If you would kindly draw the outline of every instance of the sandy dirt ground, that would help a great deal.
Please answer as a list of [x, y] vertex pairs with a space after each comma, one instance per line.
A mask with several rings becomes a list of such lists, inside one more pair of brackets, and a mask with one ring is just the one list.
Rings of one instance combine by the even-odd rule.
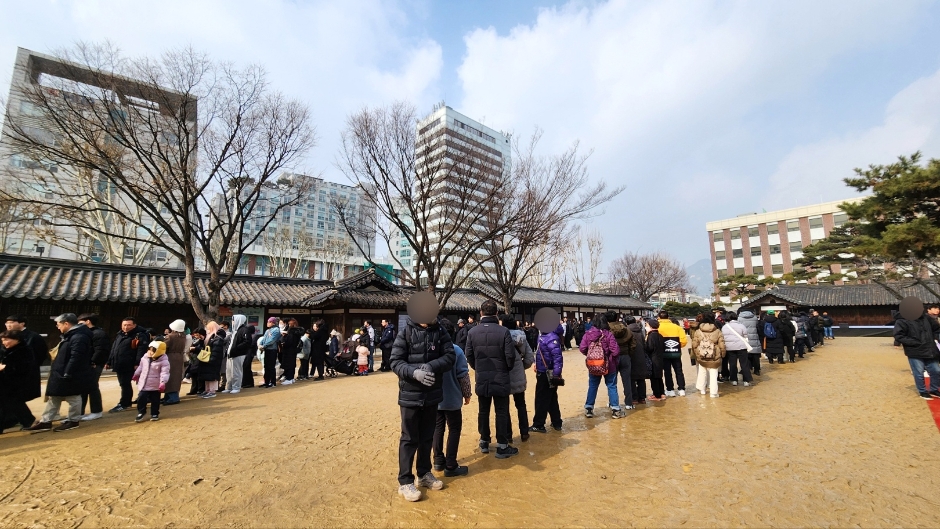
[[[8, 431], [0, 437], [0, 527], [309, 527], [313, 526], [574, 527], [641, 526], [680, 527], [937, 526], [940, 436], [925, 402], [917, 397], [904, 355], [882, 339], [843, 337], [793, 365], [767, 366], [757, 385], [747, 388], [721, 384], [722, 398], [712, 399], [696, 394], [692, 367], [685, 366], [689, 396], [640, 407], [621, 420], [610, 420], [605, 392], [598, 395], [598, 417], [586, 420], [581, 414], [587, 383], [581, 354], [566, 353], [568, 385], [560, 390], [564, 429], [519, 442], [520, 455], [504, 461], [478, 452], [475, 399], [465, 409], [459, 461], [471, 469], [468, 477], [444, 478], [445, 490], [427, 492], [420, 503], [407, 503], [396, 494], [397, 446], [400, 432], [396, 377], [390, 373], [316, 381], [206, 400], [187, 397], [181, 405], [164, 408], [161, 422], [134, 424], [134, 412], [113, 413], [70, 432], [30, 434]], [[118, 400], [116, 379], [102, 381], [106, 408]], [[532, 411], [534, 382], [530, 379], [528, 402]], [[31, 403], [37, 414], [43, 403]]]

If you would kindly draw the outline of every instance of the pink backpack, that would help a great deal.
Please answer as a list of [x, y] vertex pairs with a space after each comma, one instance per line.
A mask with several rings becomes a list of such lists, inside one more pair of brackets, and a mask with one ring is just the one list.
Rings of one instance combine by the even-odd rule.
[[588, 349], [586, 357], [586, 364], [590, 375], [602, 376], [606, 375], [608, 371], [607, 360], [605, 353], [601, 344], [601, 336], [595, 341], [590, 343]]

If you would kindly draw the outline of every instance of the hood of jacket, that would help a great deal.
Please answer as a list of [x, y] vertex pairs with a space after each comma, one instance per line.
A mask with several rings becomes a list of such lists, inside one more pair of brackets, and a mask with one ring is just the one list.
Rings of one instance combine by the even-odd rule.
[[609, 325], [611, 333], [613, 334], [619, 346], [623, 349], [624, 346], [629, 346], [629, 342], [633, 339], [631, 330], [627, 326], [620, 322], [610, 322]]

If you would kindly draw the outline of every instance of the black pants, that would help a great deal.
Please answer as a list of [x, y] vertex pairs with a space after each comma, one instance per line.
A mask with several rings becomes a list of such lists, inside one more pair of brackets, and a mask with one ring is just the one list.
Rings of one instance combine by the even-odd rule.
[[309, 357], [300, 359], [300, 365], [297, 377], [303, 379], [309, 377], [310, 366], [310, 362]]
[[264, 383], [270, 385], [275, 385], [277, 380], [276, 371], [276, 367], [278, 351], [276, 350], [266, 350], [264, 356]]
[[391, 348], [386, 348], [382, 347], [381, 350], [381, 360], [380, 371], [386, 371], [390, 370], [390, 362]]
[[315, 352], [310, 355], [311, 357], [310, 376], [313, 377], [315, 373], [320, 377], [324, 377], [325, 352]]
[[782, 364], [785, 362], [784, 357], [785, 352], [774, 350], [772, 353], [771, 350], [767, 350], [766, 353], [767, 354], [769, 363], [773, 364], [776, 359], [778, 363]]
[[727, 354], [722, 359], [722, 363], [720, 371], [720, 374], [723, 380], [727, 380], [731, 378], [730, 364], [730, 360]]
[[[512, 396], [515, 408], [516, 408], [520, 431], [522, 435], [527, 435], [529, 430], [529, 423], [525, 398], [525, 392], [514, 394]], [[509, 421], [509, 425], [510, 439], [512, 436], [512, 430], [511, 415]]]
[[[435, 465], [452, 470], [457, 468], [457, 455], [462, 427], [462, 409], [455, 410], [437, 410], [436, 421], [432, 445]], [[446, 447], [444, 436], [446, 428], [447, 432]]]
[[620, 354], [618, 362], [618, 371], [624, 391], [624, 405], [631, 406], [635, 397], [633, 395], [633, 381], [631, 377], [632, 365], [632, 358], [627, 354]]
[[290, 353], [286, 352], [281, 354], [280, 361], [283, 372], [283, 377], [285, 381], [294, 379], [296, 367], [296, 353]]
[[632, 379], [633, 389], [633, 394], [635, 401], [640, 402], [645, 401], [647, 395], [646, 380], [645, 378], [643, 379]]
[[808, 338], [795, 338], [795, 345], [796, 353], [798, 357], [803, 358], [806, 348], [811, 346]]
[[1, 428], [12, 426], [14, 420], [18, 421], [21, 426], [25, 427], [29, 427], [36, 421], [36, 417], [33, 415], [25, 401], [13, 398], [0, 400], [0, 422], [4, 422], [0, 427]]
[[119, 404], [124, 408], [131, 408], [133, 393], [132, 380], [134, 369], [130, 370], [123, 370], [115, 372], [121, 389], [121, 395]]
[[794, 349], [792, 341], [785, 341], [784, 343], [786, 352], [789, 358], [790, 362], [794, 362], [795, 356]]
[[811, 331], [811, 336], [814, 343], [815, 344], [820, 344], [822, 341], [822, 332], [819, 330], [815, 330], [815, 329]]
[[245, 388], [254, 387], [254, 378], [251, 367], [254, 357], [254, 352], [244, 355], [243, 359], [241, 388]]
[[748, 354], [749, 363], [752, 369], [754, 374], [760, 375], [760, 368], [761, 352], [753, 352], [758, 350], [756, 347], [752, 352]]
[[90, 413], [103, 413], [103, 405], [100, 390], [98, 386], [98, 382], [104, 366], [102, 365], [97, 365], [93, 368], [95, 372], [95, 387], [90, 393], [82, 394], [81, 413], [85, 413], [86, 402], [90, 401]]
[[663, 367], [655, 362], [653, 362], [652, 373], [650, 379], [651, 390], [654, 396], [658, 398], [663, 397], [665, 393], [665, 390], [663, 382]]
[[495, 410], [496, 436], [498, 444], [509, 444], [511, 441], [511, 424], [509, 416], [509, 396], [478, 396], [479, 403], [478, 426], [481, 441], [491, 442], [490, 417], [491, 402]]
[[[664, 372], [666, 384], [666, 389], [671, 391], [675, 389], [684, 390], [686, 386], [686, 383], [682, 369], [682, 363], [681, 358], [664, 358]], [[677, 385], [674, 387], [673, 378], [673, 370], [675, 371], [676, 381]]]
[[746, 350], [736, 350], [732, 351], [727, 351], [726, 356], [729, 360], [730, 376], [730, 381], [737, 381], [738, 367], [740, 364], [740, 371], [745, 382], [751, 383], [753, 380], [750, 368], [749, 356]]
[[148, 401], [151, 405], [151, 416], [159, 416], [160, 402], [160, 391], [139, 391], [137, 406], [138, 414], [145, 414], [147, 410]]
[[558, 400], [558, 388], [549, 384], [549, 374], [545, 373], [537, 373], [536, 378], [535, 401], [535, 411], [533, 417], [532, 426], [541, 428], [545, 427], [546, 418], [550, 415], [552, 427], [559, 428], [563, 425]]
[[[398, 480], [400, 485], [414, 484], [415, 476], [411, 469], [416, 466], [418, 476], [423, 476], [432, 470], [431, 455], [437, 416], [437, 405], [412, 408], [408, 407], [401, 407], [401, 435], [399, 449], [399, 473]], [[417, 454], [417, 462], [414, 461]]]

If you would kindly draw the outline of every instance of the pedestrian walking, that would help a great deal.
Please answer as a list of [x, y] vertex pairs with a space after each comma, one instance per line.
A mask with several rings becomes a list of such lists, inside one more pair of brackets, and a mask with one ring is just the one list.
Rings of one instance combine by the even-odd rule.
[[[442, 374], [442, 384], [443, 400], [438, 404], [433, 443], [432, 442], [434, 470], [444, 472], [445, 477], [455, 477], [468, 475], [468, 467], [459, 465], [457, 461], [457, 456], [462, 428], [462, 407], [469, 404], [472, 395], [468, 364], [463, 350], [455, 344], [455, 363], [454, 368]], [[445, 318], [441, 318], [439, 322], [449, 334], [456, 334], [456, 330], [451, 322]]]
[[19, 423], [22, 431], [30, 428], [36, 420], [26, 403], [41, 396], [40, 370], [35, 361], [34, 351], [26, 342], [23, 331], [7, 330], [0, 333], [0, 390], [0, 433], [4, 429]]
[[[56, 356], [52, 363], [46, 387], [47, 402], [40, 420], [32, 425], [29, 430], [35, 432], [54, 430], [58, 432], [78, 428], [81, 415], [81, 395], [91, 392], [95, 384], [95, 372], [92, 366], [92, 331], [86, 327], [78, 324], [77, 316], [72, 313], [65, 313], [53, 319], [61, 335]], [[53, 429], [52, 422], [59, 412], [63, 401], [68, 404], [67, 419]]]
[[19, 314], [15, 314], [7, 317], [5, 323], [6, 330], [15, 330], [21, 333], [21, 341], [27, 345], [33, 353], [35, 362], [37, 369], [45, 363], [49, 358], [49, 349], [48, 344], [44, 338], [37, 333], [27, 328], [27, 318]]
[[617, 372], [620, 351], [617, 341], [611, 332], [607, 319], [603, 314], [596, 314], [592, 320], [591, 328], [587, 330], [581, 341], [579, 348], [582, 354], [586, 356], [586, 363], [588, 368], [589, 384], [584, 408], [586, 418], [594, 418], [594, 407], [599, 386], [602, 378], [607, 388], [609, 403], [613, 419], [618, 419], [624, 416], [620, 407], [617, 385]]
[[[901, 301], [899, 314], [894, 326], [894, 335], [895, 341], [901, 344], [909, 362], [916, 388], [921, 398], [928, 400], [940, 397], [940, 348], [935, 338], [940, 331], [940, 324], [924, 312], [923, 303], [918, 299], [911, 296]], [[930, 374], [930, 387], [925, 386], [924, 371]]]
[[167, 345], [164, 341], [154, 341], [149, 344], [148, 351], [142, 358], [132, 378], [138, 384], [138, 397], [136, 422], [143, 421], [147, 411], [147, 405], [150, 403], [151, 421], [158, 421], [159, 419], [161, 393], [166, 390], [170, 375], [171, 365], [166, 355]]
[[497, 444], [496, 457], [502, 459], [518, 454], [518, 449], [510, 445], [512, 439], [509, 415], [509, 400], [511, 392], [510, 373], [515, 363], [517, 353], [508, 329], [500, 326], [496, 315], [497, 309], [496, 303], [491, 300], [486, 300], [481, 304], [480, 323], [471, 329], [468, 334], [465, 352], [470, 366], [476, 373], [476, 383], [475, 392], [478, 397], [479, 410], [478, 417], [479, 446], [482, 453], [489, 453], [489, 446], [491, 441], [490, 414], [491, 407], [495, 409], [496, 434]]
[[722, 331], [715, 325], [714, 314], [703, 314], [702, 321], [692, 337], [692, 351], [695, 355], [698, 371], [696, 387], [703, 396], [707, 387], [710, 391], [710, 397], [715, 398], [719, 397], [718, 384], [718, 373], [722, 363], [722, 359], [725, 355], [726, 348]]
[[146, 352], [150, 341], [148, 331], [142, 327], [138, 326], [134, 317], [128, 316], [121, 321], [121, 330], [116, 335], [112, 343], [111, 351], [106, 369], [109, 368], [115, 372], [121, 389], [120, 402], [108, 412], [114, 413], [131, 409], [133, 390], [131, 378], [140, 360]]
[[[110, 356], [110, 341], [105, 331], [98, 326], [99, 318], [97, 314], [86, 313], [78, 316], [79, 324], [86, 326], [92, 333], [92, 367], [95, 373], [95, 380], [94, 387], [88, 394], [82, 394], [82, 401], [81, 405], [82, 421], [89, 421], [101, 418], [103, 414], [103, 405], [99, 385], [100, 376]], [[85, 407], [90, 402], [90, 412], [85, 415]]]
[[[165, 338], [166, 350], [165, 354], [169, 365], [169, 377], [166, 384], [162, 405], [175, 405], [180, 403], [180, 393], [185, 365], [185, 360], [191, 340], [185, 335], [186, 325], [184, 320], [179, 319], [172, 322], [169, 327], [169, 332]], [[141, 398], [138, 394], [138, 404]]]
[[381, 357], [380, 372], [386, 372], [391, 370], [389, 364], [391, 351], [396, 335], [396, 326], [387, 320], [383, 319], [381, 322], [382, 326], [382, 330], [379, 341], [379, 346], [381, 350]]
[[[399, 391], [398, 402], [401, 413], [401, 437], [399, 445], [399, 456], [398, 493], [408, 501], [418, 501], [421, 497], [418, 485], [439, 491], [445, 486], [432, 472], [431, 457], [438, 406], [443, 400], [443, 376], [455, 366], [456, 354], [450, 336], [435, 319], [432, 323], [416, 323], [409, 318], [405, 328], [400, 331], [393, 345], [390, 366], [399, 378]], [[417, 470], [417, 480], [413, 469]]]

